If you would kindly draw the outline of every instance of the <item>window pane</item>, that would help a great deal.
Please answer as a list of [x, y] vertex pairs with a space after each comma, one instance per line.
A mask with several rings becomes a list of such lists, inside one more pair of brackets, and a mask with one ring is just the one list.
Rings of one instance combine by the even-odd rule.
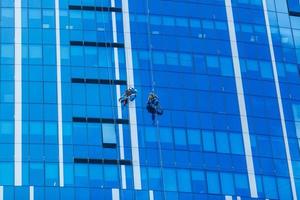
[[175, 191], [177, 190], [176, 179], [176, 174], [174, 169], [163, 169], [163, 176], [164, 186], [164, 190], [169, 191]]
[[213, 132], [207, 131], [202, 131], [203, 145], [205, 151], [215, 151], [215, 144]]
[[246, 175], [242, 174], [235, 174], [236, 191], [236, 193], [241, 195], [242, 194], [248, 194], [249, 192], [248, 179]]
[[265, 194], [267, 198], [276, 199], [278, 198], [276, 185], [276, 181], [274, 177], [264, 176], [263, 178], [263, 182]]
[[233, 195], [234, 193], [234, 186], [232, 174], [228, 173], [221, 173], [220, 176], [221, 180], [222, 192], [224, 194], [229, 194]]
[[179, 191], [182, 192], [191, 192], [191, 183], [189, 170], [178, 170], [177, 173], [178, 179], [178, 183]]
[[293, 199], [292, 197], [290, 183], [289, 179], [285, 178], [279, 178], [277, 179], [278, 185], [279, 199]]
[[116, 134], [115, 125], [113, 124], [102, 124], [102, 137], [103, 145], [116, 145], [117, 141], [116, 140]]
[[183, 129], [174, 129], [175, 143], [177, 145], [181, 146], [186, 145], [186, 137], [185, 130]]
[[230, 152], [229, 147], [229, 143], [227, 133], [223, 132], [216, 132], [216, 137], [217, 151], [221, 153], [228, 153]]
[[237, 134], [230, 134], [230, 136], [231, 150], [233, 154], [240, 154], [240, 155], [244, 154], [243, 145], [243, 140], [241, 135]]
[[160, 190], [161, 188], [161, 172], [159, 168], [149, 167], [148, 170], [149, 184], [149, 188], [156, 190]]
[[193, 192], [196, 193], [205, 193], [207, 190], [205, 175], [206, 174], [202, 171], [192, 171], [192, 184]]
[[208, 192], [211, 193], [215, 193], [213, 194], [220, 193], [219, 179], [218, 174], [219, 173], [211, 172], [207, 172], [207, 178]]

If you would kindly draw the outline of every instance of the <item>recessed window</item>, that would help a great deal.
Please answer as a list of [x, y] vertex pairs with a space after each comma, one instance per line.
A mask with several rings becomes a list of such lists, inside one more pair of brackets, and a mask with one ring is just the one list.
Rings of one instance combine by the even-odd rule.
[[117, 143], [116, 138], [116, 128], [114, 124], [102, 124], [102, 139], [103, 147], [108, 148], [115, 148]]

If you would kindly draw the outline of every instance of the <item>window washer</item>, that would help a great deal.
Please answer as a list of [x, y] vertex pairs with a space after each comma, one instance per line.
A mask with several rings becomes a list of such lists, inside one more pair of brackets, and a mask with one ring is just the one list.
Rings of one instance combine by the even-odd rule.
[[131, 87], [127, 89], [119, 99], [119, 102], [124, 106], [126, 106], [129, 102], [130, 100], [131, 102], [134, 101], [137, 95], [137, 90]]
[[152, 118], [153, 122], [155, 122], [156, 116], [157, 115], [161, 115], [163, 114], [163, 110], [160, 105], [159, 97], [153, 92], [150, 92], [149, 96], [148, 97], [147, 107], [147, 111], [152, 114]]

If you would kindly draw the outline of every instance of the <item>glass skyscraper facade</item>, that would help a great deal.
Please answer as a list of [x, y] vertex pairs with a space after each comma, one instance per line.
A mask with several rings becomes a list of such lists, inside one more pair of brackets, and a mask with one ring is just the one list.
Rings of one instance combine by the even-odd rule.
[[[266, 199], [295, 200], [300, 199], [300, 6], [299, 0], [0, 0], [0, 188], [0, 200], [45, 200], [67, 199], [86, 200], [235, 200]], [[165, 114], [156, 117], [154, 124], [146, 108], [148, 95], [152, 90], [158, 95]], [[137, 98], [126, 106], [122, 106], [118, 100], [126, 89], [131, 87], [137, 88]]]

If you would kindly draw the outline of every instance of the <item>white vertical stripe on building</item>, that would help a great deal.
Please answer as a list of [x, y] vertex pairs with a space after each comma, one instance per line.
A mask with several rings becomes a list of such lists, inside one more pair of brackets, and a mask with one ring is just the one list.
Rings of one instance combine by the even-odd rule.
[[59, 4], [59, 0], [55, 0], [55, 9], [56, 37], [56, 55], [57, 75], [57, 103], [58, 123], [58, 138], [59, 158], [59, 177], [60, 187], [64, 187], [64, 171], [63, 144], [63, 137], [62, 116], [62, 100], [61, 71], [61, 59], [60, 38], [60, 23]]
[[249, 131], [245, 101], [244, 93], [243, 88], [243, 84], [240, 66], [238, 50], [235, 29], [234, 20], [232, 8], [231, 0], [225, 0], [227, 19], [229, 31], [230, 40], [232, 55], [234, 70], [235, 79], [237, 91], [238, 100], [242, 129], [242, 133], [245, 153], [247, 169], [248, 176], [250, 188], [251, 197], [255, 198], [258, 196], [257, 191], [254, 166], [253, 162], [251, 146]]
[[237, 200], [241, 200], [241, 197], [239, 196], [237, 196]]
[[279, 79], [278, 74], [276, 61], [274, 51], [270, 26], [268, 15], [267, 6], [266, 0], [263, 0], [263, 7], [265, 20], [268, 39], [272, 65], [275, 85], [280, 116], [282, 129], [283, 131], [283, 137], [284, 141], [288, 167], [289, 173], [292, 192], [293, 198], [295, 200], [297, 200], [297, 194], [295, 184], [294, 175], [292, 166], [291, 159], [289, 144], [288, 140], [287, 131], [285, 120], [285, 117], [283, 109], [283, 105], [281, 95], [281, 91], [279, 83]]
[[233, 200], [232, 196], [225, 196], [225, 200]]
[[122, 183], [122, 189], [126, 189], [127, 186], [126, 181], [126, 170], [124, 165], [121, 165], [121, 169]]
[[15, 179], [14, 181], [16, 186], [22, 186], [22, 43], [22, 17], [21, 0], [15, 0], [14, 8], [15, 28], [14, 27], [15, 35], [15, 42], [14, 46], [15, 50], [15, 76], [14, 85], [15, 93], [14, 91], [15, 98], [15, 102], [14, 106], [15, 110], [14, 117], [14, 128], [15, 126], [14, 133], [14, 152], [15, 156], [14, 167], [14, 175]]
[[[114, 48], [114, 52], [115, 70], [115, 76], [116, 80], [119, 80], [120, 78], [119, 61], [118, 48]], [[120, 158], [123, 159], [124, 159], [124, 150], [123, 131], [123, 126], [121, 125], [119, 125], [119, 132]], [[112, 24], [113, 38], [113, 42], [116, 43], [118, 42], [117, 35], [116, 15], [115, 13], [116, 12], [112, 12]], [[118, 104], [118, 118], [122, 118], [122, 108], [118, 100], [119, 99], [121, 95], [120, 86], [116, 84], [117, 106]], [[113, 0], [111, 0], [111, 3], [112, 7], [115, 7], [115, 1]]]
[[29, 198], [30, 200], [34, 200], [34, 186], [30, 186], [29, 189], [30, 191], [29, 192], [30, 194], [29, 195], [30, 197]]
[[[123, 132], [123, 128], [122, 124], [120, 124], [118, 125], [119, 133], [119, 143], [120, 159], [124, 159], [124, 147]], [[119, 61], [118, 48], [114, 48], [114, 52], [115, 72], [115, 76], [116, 80], [119, 80], [120, 78]], [[113, 38], [113, 42], [116, 43], [118, 42], [117, 35], [116, 15], [116, 13], [114, 12], [112, 12], [112, 26]], [[122, 118], [122, 108], [118, 100], [120, 97], [121, 96], [120, 85], [116, 85], [117, 106], [118, 118]], [[121, 171], [122, 185], [122, 189], [126, 189], [126, 177], [125, 166], [123, 165], [121, 165]], [[115, 0], [111, 0], [111, 6], [114, 7], [115, 7]]]
[[[129, 103], [129, 119], [130, 123], [131, 141], [132, 157], [133, 171], [134, 185], [134, 189], [141, 189], [141, 183], [140, 166], [139, 153], [138, 136], [137, 127], [136, 110], [136, 106], [134, 101]], [[132, 54], [131, 41], [130, 22], [129, 15], [128, 0], [122, 0], [122, 8], [123, 20], [124, 36], [125, 50], [126, 70], [128, 86], [130, 87], [134, 87], [134, 76], [133, 67]]]
[[119, 191], [119, 189], [112, 189], [112, 200], [120, 200]]
[[0, 200], [4, 200], [4, 187], [2, 186], [0, 186]]
[[149, 200], [154, 200], [154, 194], [153, 190], [149, 190]]

